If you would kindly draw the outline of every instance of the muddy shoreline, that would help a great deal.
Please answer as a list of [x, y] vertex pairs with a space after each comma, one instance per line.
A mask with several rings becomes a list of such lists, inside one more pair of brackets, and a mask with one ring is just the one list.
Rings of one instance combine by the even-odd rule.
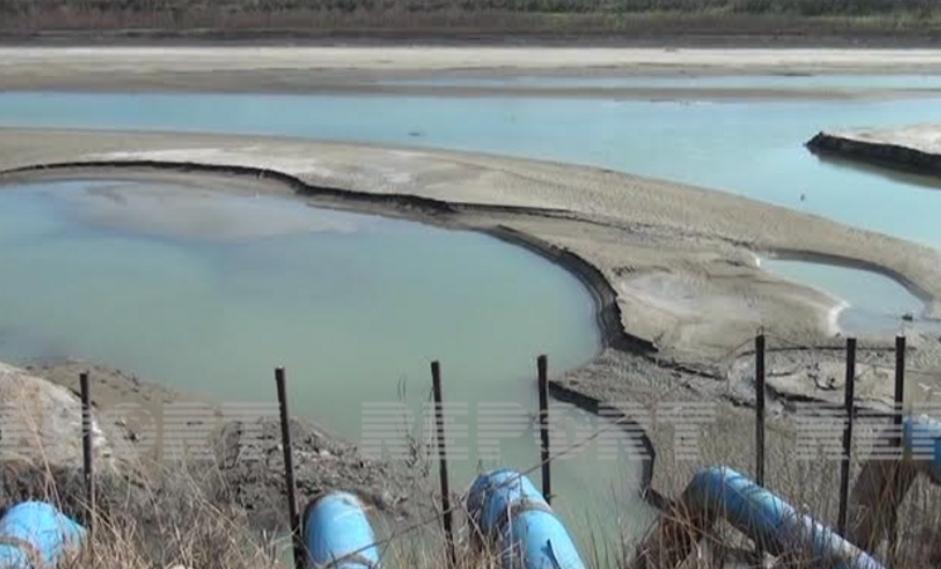
[[[351, 77], [318, 81], [299, 76], [280, 83], [272, 81], [259, 82], [255, 88], [252, 81], [237, 73], [230, 76], [219, 75], [210, 83], [185, 75], [168, 78], [159, 85], [150, 85], [142, 82], [130, 91], [151, 92], [151, 86], [168, 92], [243, 93], [269, 93], [289, 95], [380, 97], [386, 96], [452, 98], [472, 99], [482, 97], [619, 100], [624, 101], [660, 101], [687, 100], [720, 102], [757, 101], [885, 101], [899, 99], [938, 98], [941, 94], [941, 88], [906, 88], [846, 89], [822, 91], [809, 88], [788, 88], [656, 87], [592, 87], [588, 86], [568, 87], [502, 85], [493, 87], [473, 85], [414, 85], [387, 83], [380, 79]], [[0, 84], [6, 91], [61, 90], [83, 93], [109, 93], [118, 89], [127, 93], [125, 86], [111, 83], [106, 79], [93, 81], [80, 78], [63, 83], [42, 81], [30, 82], [5, 82], [0, 77]], [[418, 75], [418, 80], [429, 77]], [[463, 79], [473, 79], [463, 74]], [[579, 72], [572, 70], [577, 77]]]
[[[59, 441], [71, 453], [50, 454], [49, 444], [30, 442], [19, 448], [20, 458], [12, 461], [9, 452], [0, 459], [0, 467], [14, 465], [79, 471], [81, 467], [80, 428], [57, 421], [53, 415], [79, 408], [79, 374], [88, 372], [95, 431], [100, 434], [96, 446], [96, 474], [105, 478], [116, 477], [144, 488], [157, 487], [166, 469], [182, 468], [214, 473], [224, 491], [219, 492], [226, 502], [253, 513], [251, 525], [258, 531], [285, 531], [283, 511], [283, 469], [281, 465], [280, 426], [276, 413], [266, 412], [250, 415], [229, 414], [214, 397], [167, 388], [151, 379], [91, 362], [67, 360], [28, 363], [16, 368], [0, 364], [0, 371], [16, 371], [43, 387], [34, 398], [41, 401], [59, 387], [71, 395], [58, 409], [50, 404], [37, 414], [39, 440]], [[303, 504], [341, 479], [348, 489], [357, 492], [384, 521], [416, 520], [433, 510], [425, 488], [431, 482], [418, 470], [393, 461], [377, 460], [363, 456], [356, 445], [341, 438], [306, 418], [290, 417], [298, 476], [298, 495]], [[173, 422], [181, 409], [187, 410], [188, 448], [185, 456], [179, 452]], [[0, 372], [0, 389], [7, 398], [17, 397], [14, 380]], [[202, 434], [202, 440], [191, 437], [193, 433]]]
[[927, 125], [907, 128], [871, 131], [820, 132], [805, 144], [811, 151], [824, 156], [834, 156], [885, 168], [926, 176], [941, 177], [941, 144], [929, 141], [931, 137], [938, 139], [941, 135], [941, 125]]

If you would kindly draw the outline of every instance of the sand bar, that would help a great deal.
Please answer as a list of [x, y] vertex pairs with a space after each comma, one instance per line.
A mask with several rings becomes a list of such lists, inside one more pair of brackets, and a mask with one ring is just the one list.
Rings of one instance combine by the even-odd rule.
[[[169, 166], [198, 165], [242, 168], [241, 174], [283, 176], [282, 184], [265, 185], [288, 192], [291, 179], [308, 188], [307, 194], [350, 207], [415, 218], [432, 223], [486, 230], [550, 251], [550, 257], [568, 253], [602, 278], [598, 285], [609, 295], [620, 331], [680, 360], [709, 361], [749, 339], [761, 326], [795, 338], [824, 338], [832, 336], [830, 316], [835, 300], [819, 292], [774, 277], [758, 269], [755, 255], [766, 252], [807, 253], [877, 269], [895, 277], [927, 299], [929, 316], [941, 312], [941, 255], [932, 249], [782, 208], [723, 193], [593, 168], [466, 153], [314, 142], [284, 138], [4, 129], [0, 131], [0, 168], [7, 171], [44, 165], [91, 163], [101, 166], [141, 163]], [[323, 187], [335, 189], [325, 195], [314, 190]]]
[[[600, 89], [596, 87], [527, 89], [522, 87], [480, 88], [380, 84], [384, 79], [417, 79], [453, 75], [469, 77], [534, 75], [587, 77], [598, 76], [701, 75], [856, 73], [941, 73], [941, 49], [871, 49], [867, 50], [828, 48], [763, 49], [595, 47], [518, 47], [398, 46], [168, 46], [54, 47], [14, 46], [0, 47], [0, 89], [76, 89], [81, 90], [148, 89], [186, 91], [277, 92], [344, 92], [472, 95], [503, 94], [562, 96], [611, 96], [625, 98], [660, 98], [696, 94], [718, 98], [741, 97], [810, 97], [815, 93], [782, 89], [736, 89], [734, 93], [716, 88], [665, 89], [631, 88]], [[818, 89], [815, 96], [853, 96], [849, 93]], [[868, 96], [890, 96], [893, 90], [877, 90]], [[898, 89], [902, 94], [918, 94], [918, 89]]]

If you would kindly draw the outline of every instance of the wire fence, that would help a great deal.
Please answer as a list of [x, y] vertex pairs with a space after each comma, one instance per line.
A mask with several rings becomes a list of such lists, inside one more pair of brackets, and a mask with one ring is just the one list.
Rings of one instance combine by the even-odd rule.
[[[849, 430], [844, 438], [844, 450], [852, 447], [852, 422], [857, 406], [853, 392], [854, 382], [876, 369], [893, 372], [896, 376], [896, 404], [902, 401], [900, 372], [927, 373], [933, 371], [904, 365], [905, 342], [897, 343], [895, 349], [880, 346], [862, 348], [859, 352], [863, 357], [856, 360], [856, 342], [850, 338], [845, 345], [810, 343], [761, 330], [758, 335], [770, 339], [772, 344], [765, 349], [756, 349], [756, 338], [749, 338], [723, 353], [719, 359], [731, 373], [736, 364], [749, 357], [756, 358], [755, 374], [765, 375], [765, 365], [757, 366], [757, 359], [799, 353], [805, 357], [804, 362], [824, 361], [846, 366], [846, 412], [850, 420]], [[466, 511], [469, 489], [453, 496], [447, 489], [446, 472], [442, 470], [442, 495], [455, 500], [442, 500], [443, 506], [416, 521], [395, 529], [391, 533], [336, 560], [334, 564], [357, 557], [374, 548], [386, 552], [395, 543], [423, 529], [439, 525], [452, 514], [463, 512], [470, 523], [470, 531], [480, 535], [480, 529], [473, 525], [474, 516]], [[553, 448], [552, 453], [542, 452], [540, 458], [488, 490], [492, 492], [521, 482], [522, 478], [543, 469], [543, 488], [548, 487], [547, 465], [581, 450], [606, 433], [624, 429], [630, 417], [618, 418], [606, 416], [609, 420], [592, 429], [590, 433], [561, 448]], [[430, 387], [425, 400], [435, 402], [437, 430], [434, 438], [440, 443], [436, 451], [431, 444], [423, 444], [424, 460], [429, 461], [436, 456], [443, 461], [447, 461], [447, 451], [443, 447], [444, 434], [443, 403], [439, 393]], [[295, 559], [304, 556], [304, 563], [298, 562], [298, 568], [306, 562], [306, 551], [300, 542], [301, 524], [296, 514], [292, 512], [290, 521], [295, 549]], [[285, 455], [285, 477], [289, 499], [295, 501], [290, 457], [290, 438], [284, 433]], [[846, 509], [848, 469], [844, 468], [841, 501], [841, 511]], [[763, 437], [759, 437], [756, 450], [758, 464], [763, 465], [764, 459]], [[85, 469], [90, 481], [92, 468], [90, 450], [86, 449]], [[88, 438], [91, 427], [90, 420], [83, 423], [83, 436]], [[453, 551], [453, 536], [446, 526], [446, 536], [449, 548]], [[287, 428], [286, 405], [282, 405], [282, 424]], [[283, 399], [283, 369], [280, 376], [279, 395]], [[83, 398], [88, 398], [87, 375], [83, 385]], [[94, 489], [89, 485], [89, 503], [94, 504]], [[897, 359], [890, 363], [884, 358], [894, 353]], [[756, 378], [756, 385], [764, 385], [764, 377]], [[757, 414], [756, 421], [763, 423], [764, 414]], [[548, 441], [544, 438], [542, 451], [546, 450]], [[457, 564], [452, 552], [451, 565]], [[674, 385], [669, 391], [682, 388]], [[541, 405], [540, 413], [548, 412]], [[901, 345], [902, 354], [896, 353]]]
[[[774, 345], [768, 348], [767, 354], [773, 356], [777, 353], [792, 352], [809, 353], [811, 362], [817, 359], [847, 365], [847, 346], [835, 343], [831, 345], [803, 342], [777, 334], [762, 331], [758, 334], [771, 339]], [[540, 460], [521, 470], [516, 475], [489, 489], [494, 491], [506, 486], [519, 483], [520, 479], [540, 470], [544, 466], [579, 450], [607, 432], [623, 428], [622, 421], [613, 421], [593, 430], [590, 434], [560, 450], [554, 450], [551, 456], [544, 460]], [[439, 524], [446, 513], [461, 511], [468, 514], [464, 509], [468, 496], [466, 491], [457, 496], [456, 500], [447, 512], [441, 509], [421, 520], [396, 530], [387, 536], [351, 553], [351, 557], [374, 547], [386, 548], [394, 542], [414, 532], [430, 526]], [[754, 347], [755, 339], [750, 337], [724, 353], [718, 360], [728, 363], [729, 368], [744, 357], [757, 357]], [[895, 372], [894, 361], [892, 364], [879, 360], [860, 358], [857, 363], [861, 365], [862, 371], [852, 371], [854, 380], [863, 377], [874, 369], [879, 369]], [[864, 347], [859, 353], [871, 356], [874, 352], [881, 356], [895, 354], [895, 348], [881, 347]], [[931, 371], [907, 367], [906, 371], [917, 373], [927, 373]], [[841, 500], [845, 508], [845, 491]], [[660, 392], [658, 400], [666, 394]], [[429, 450], [428, 457], [434, 451]], [[680, 388], [675, 386], [672, 391]], [[471, 531], [478, 531], [476, 527]], [[855, 406], [855, 402], [849, 404]]]
[[[545, 460], [540, 460], [519, 471], [513, 476], [490, 488], [493, 491], [519, 483], [522, 478], [542, 469], [543, 466], [577, 451], [607, 432], [622, 428], [620, 423], [610, 423], [604, 427], [594, 430], [591, 434], [572, 444], [568, 445]], [[432, 515], [397, 530], [386, 537], [349, 553], [343, 559], [351, 559], [375, 547], [384, 548], [388, 546], [393, 542], [421, 529], [440, 524], [445, 512], [444, 510], [439, 510]], [[448, 510], [452, 513], [462, 511], [466, 502], [469, 495], [466, 491], [458, 495], [455, 505]]]

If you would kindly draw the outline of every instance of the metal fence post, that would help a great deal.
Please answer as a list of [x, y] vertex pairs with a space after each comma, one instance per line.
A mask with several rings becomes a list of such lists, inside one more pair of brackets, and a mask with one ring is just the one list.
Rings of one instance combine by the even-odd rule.
[[551, 467], [549, 425], [547, 355], [540, 355], [537, 359], [538, 385], [539, 413], [540, 436], [541, 440], [540, 455], [543, 495], [547, 503], [551, 505]]
[[765, 417], [766, 413], [765, 360], [765, 337], [762, 333], [755, 337], [755, 379], [756, 401], [756, 483], [760, 486], [765, 486]]
[[[899, 454], [899, 465], [903, 459], [904, 443], [902, 432], [903, 426], [905, 378], [906, 341], [905, 335], [897, 335], [895, 343], [895, 382], [894, 397], [895, 407], [893, 417], [893, 424], [895, 431], [898, 435], [894, 443]], [[898, 513], [896, 509], [890, 509], [887, 527], [888, 538], [887, 551], [887, 560], [890, 567], [896, 566], [898, 554]], [[892, 486], [893, 498], [897, 498], [902, 492], [900, 467], [896, 466], [892, 479]]]
[[88, 527], [89, 541], [91, 544], [94, 533], [96, 512], [96, 497], [93, 465], [92, 422], [89, 377], [88, 372], [82, 372], [79, 377], [80, 383], [82, 418], [83, 473], [88, 511], [88, 517], [86, 521]]
[[841, 462], [840, 493], [840, 498], [838, 524], [838, 532], [845, 537], [847, 524], [849, 483], [852, 449], [853, 427], [855, 416], [855, 374], [856, 352], [857, 343], [855, 338], [847, 338], [846, 349], [846, 365], [845, 398], [846, 422], [843, 434], [843, 454]]
[[442, 518], [449, 560], [452, 567], [456, 566], [456, 554], [453, 536], [452, 514], [450, 502], [450, 496], [446, 452], [446, 447], [443, 408], [443, 400], [441, 384], [441, 373], [439, 361], [432, 361], [431, 367], [433, 386], [433, 394], [435, 405], [436, 437], [439, 456], [439, 469], [441, 496]]
[[292, 540], [294, 563], [296, 569], [304, 569], [306, 562], [300, 527], [300, 522], [297, 509], [292, 447], [286, 389], [285, 368], [279, 367], [274, 370], [279, 406], [280, 421], [282, 441], [283, 456], [285, 471], [285, 481], [288, 505], [289, 528], [291, 532]]

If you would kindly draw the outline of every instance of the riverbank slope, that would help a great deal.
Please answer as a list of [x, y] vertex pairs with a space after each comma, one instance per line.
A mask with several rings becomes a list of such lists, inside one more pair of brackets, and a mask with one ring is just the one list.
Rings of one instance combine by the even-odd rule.
[[[0, 362], [0, 393], [5, 403], [0, 429], [4, 441], [0, 470], [12, 468], [35, 470], [49, 476], [68, 476], [82, 468], [82, 439], [79, 373], [89, 373], [95, 471], [105, 480], [121, 480], [137, 488], [155, 488], [165, 483], [173, 469], [202, 474], [212, 485], [201, 490], [218, 494], [219, 504], [253, 513], [249, 525], [259, 532], [284, 531], [284, 485], [279, 416], [270, 409], [245, 412], [225, 407], [221, 402], [169, 389], [157, 383], [109, 367], [75, 360], [15, 367]], [[336, 437], [312, 422], [291, 418], [298, 499], [303, 504], [337, 483], [358, 494], [376, 513], [388, 521], [414, 520], [429, 513], [434, 505], [422, 501], [424, 480], [418, 469], [407, 469], [401, 464], [365, 458], [354, 445]], [[99, 498], [105, 502], [121, 500], [114, 487], [102, 484]], [[0, 492], [13, 493], [16, 481], [0, 477]], [[81, 496], [63, 496], [78, 507]], [[184, 434], [178, 430], [182, 419], [187, 427]]]

